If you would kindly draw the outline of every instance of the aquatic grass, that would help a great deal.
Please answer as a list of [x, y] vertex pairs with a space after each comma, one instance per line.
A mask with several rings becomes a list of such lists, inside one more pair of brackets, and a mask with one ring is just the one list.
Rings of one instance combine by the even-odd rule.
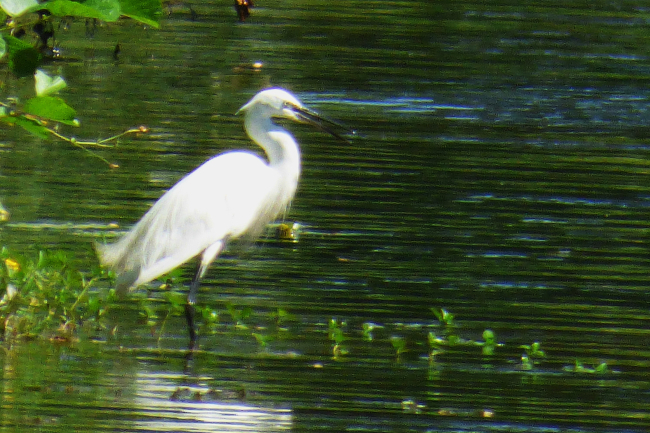
[[274, 322], [278, 328], [283, 329], [283, 327], [287, 322], [296, 320], [296, 317], [283, 308], [278, 308], [277, 310], [270, 313], [269, 318]]
[[342, 344], [346, 339], [343, 329], [347, 327], [347, 323], [336, 318], [332, 318], [329, 322], [328, 329], [328, 337], [331, 342], [332, 340], [332, 354], [334, 359], [337, 360], [343, 356], [349, 354], [349, 351], [347, 347]]
[[[4, 294], [0, 300], [0, 336], [6, 344], [32, 339], [44, 339], [59, 344], [71, 344], [83, 339], [108, 338], [116, 333], [116, 327], [111, 328], [106, 312], [118, 305], [115, 289], [103, 290], [95, 286], [98, 280], [113, 282], [115, 275], [98, 267], [82, 272], [72, 265], [72, 259], [67, 253], [40, 251], [36, 257], [21, 256], [3, 248], [0, 252], [0, 291]], [[432, 368], [440, 356], [449, 353], [460, 354], [468, 359], [479, 354], [485, 359], [499, 361], [497, 349], [506, 346], [499, 342], [494, 330], [484, 329], [481, 342], [461, 337], [462, 326], [457, 323], [453, 314], [444, 309], [434, 307], [433, 312], [439, 322], [414, 326], [400, 324], [392, 325], [364, 322], [358, 331], [361, 336], [357, 343], [349, 339], [355, 332], [343, 318], [331, 318], [327, 323], [327, 340], [334, 360], [341, 360], [350, 353], [351, 344], [364, 344], [389, 343], [398, 362], [411, 362], [426, 355]], [[291, 337], [290, 322], [297, 320], [293, 314], [281, 308], [261, 316], [256, 314], [252, 307], [227, 303], [224, 313], [206, 305], [196, 308], [202, 319], [199, 329], [202, 335], [216, 334], [219, 327], [228, 326], [256, 341], [260, 349], [266, 352], [274, 341]], [[184, 314], [185, 295], [182, 273], [168, 275], [169, 279], [157, 289], [141, 293], [139, 316], [143, 325], [151, 328], [152, 336], [158, 334], [157, 340], [159, 345], [170, 317]], [[548, 357], [538, 341], [518, 347], [524, 350], [518, 368], [524, 372], [532, 370]], [[611, 372], [605, 362], [592, 367], [576, 360], [575, 365], [564, 367], [562, 371], [569, 373], [606, 374]], [[500, 360], [515, 365], [517, 361], [510, 359]], [[230, 324], [220, 319], [230, 316]], [[161, 295], [151, 296], [154, 291], [162, 291]], [[378, 338], [372, 333], [376, 331], [381, 334]]]
[[485, 341], [483, 342], [477, 342], [476, 344], [480, 346], [482, 351], [482, 355], [489, 356], [494, 355], [495, 350], [499, 345], [496, 340], [494, 332], [490, 329], [487, 329], [483, 332], [482, 336]]
[[[255, 310], [250, 306], [238, 306], [232, 303], [225, 303], [225, 311], [218, 310], [209, 305], [196, 305], [197, 323], [197, 329], [200, 336], [213, 335], [232, 325], [237, 332], [248, 335], [258, 343], [261, 348], [265, 348], [269, 342], [279, 339], [281, 333], [286, 334], [289, 330], [287, 323], [297, 320], [295, 316], [284, 309], [280, 308], [269, 313], [265, 316], [255, 316]], [[183, 316], [185, 312], [184, 308], [187, 296], [185, 286], [186, 280], [183, 276], [182, 270], [177, 269], [167, 274], [166, 282], [155, 288], [151, 288], [145, 292], [134, 292], [129, 296], [138, 296], [137, 293], [141, 293], [139, 301], [139, 310], [140, 322], [150, 328], [152, 336], [156, 336], [157, 343], [160, 345], [170, 318], [176, 316]]]
[[5, 342], [28, 339], [45, 338], [60, 342], [70, 342], [75, 340], [81, 331], [91, 336], [108, 329], [105, 319], [106, 313], [115, 299], [114, 291], [92, 291], [97, 280], [106, 277], [106, 273], [99, 268], [93, 269], [87, 275], [71, 267], [71, 258], [65, 253], [60, 251], [51, 253], [40, 251], [36, 259], [12, 253], [6, 247], [0, 251], [0, 289], [5, 293], [0, 302], [0, 335]]
[[401, 356], [407, 352], [407, 344], [406, 339], [400, 336], [391, 336], [390, 341], [395, 351], [397, 359], [399, 362], [401, 360]]
[[432, 330], [428, 333], [427, 338], [429, 349], [429, 361], [433, 362], [436, 356], [456, 346], [460, 347], [467, 346], [477, 346], [481, 347], [481, 353], [485, 356], [493, 356], [497, 347], [502, 347], [503, 345], [497, 341], [494, 331], [489, 329], [485, 329], [482, 334], [483, 341], [476, 341], [464, 339], [458, 334], [459, 327], [454, 320], [455, 316], [446, 310], [441, 308], [431, 308], [431, 310], [439, 321], [442, 328], [443, 336], [438, 336]]
[[373, 341], [374, 337], [373, 332], [374, 330], [383, 328], [383, 326], [376, 324], [372, 322], [365, 322], [362, 326], [362, 335], [364, 340], [368, 342], [369, 342]]
[[525, 352], [521, 357], [521, 368], [524, 370], [531, 370], [545, 358], [546, 358], [546, 354], [541, 348], [541, 344], [538, 342], [534, 342], [530, 345], [521, 345], [520, 348], [523, 348]]
[[609, 372], [607, 363], [603, 362], [594, 367], [590, 367], [583, 364], [579, 359], [575, 359], [575, 364], [571, 366], [567, 366], [563, 367], [563, 371], [576, 373], [589, 374], [605, 374]]
[[249, 328], [246, 324], [245, 321], [249, 319], [253, 312], [252, 308], [248, 306], [239, 309], [232, 304], [227, 302], [226, 308], [232, 319], [235, 324], [236, 329], [245, 330]]

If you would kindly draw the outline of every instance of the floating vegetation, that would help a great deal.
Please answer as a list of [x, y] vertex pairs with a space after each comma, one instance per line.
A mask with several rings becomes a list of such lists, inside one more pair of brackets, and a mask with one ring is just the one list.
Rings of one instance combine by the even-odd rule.
[[296, 319], [295, 315], [290, 313], [284, 309], [278, 308], [277, 310], [270, 313], [269, 316], [271, 320], [275, 322], [276, 326], [282, 330], [287, 330], [283, 326], [288, 322]]
[[236, 308], [233, 304], [229, 303], [226, 306], [227, 310], [231, 317], [237, 329], [245, 330], [249, 328], [248, 327], [245, 322], [250, 317], [253, 312], [252, 308], [248, 306], [240, 309]]
[[398, 336], [393, 336], [389, 339], [392, 345], [395, 350], [398, 361], [402, 355], [407, 352], [407, 343], [405, 338]]
[[458, 327], [454, 320], [454, 315], [444, 309], [430, 308], [442, 326], [443, 336], [438, 336], [432, 331], [429, 332], [427, 337], [429, 348], [429, 361], [433, 362], [436, 356], [456, 346], [460, 347], [467, 346], [477, 346], [481, 347], [481, 353], [485, 356], [491, 356], [495, 354], [496, 347], [504, 346], [497, 342], [495, 334], [492, 330], [488, 329], [484, 330], [482, 334], [483, 341], [474, 341], [461, 338], [458, 333]]
[[577, 373], [596, 374], [604, 374], [609, 372], [608, 365], [604, 362], [594, 367], [589, 367], [583, 364], [580, 360], [576, 359], [574, 366], [567, 366], [563, 367], [564, 371]]
[[81, 331], [91, 337], [100, 332], [108, 331], [105, 315], [110, 305], [115, 299], [114, 291], [105, 291], [101, 293], [90, 291], [97, 279], [107, 276], [98, 267], [89, 276], [71, 267], [69, 258], [64, 252], [50, 253], [41, 250], [36, 260], [12, 253], [4, 247], [0, 252], [0, 290], [5, 293], [0, 301], [0, 335], [5, 342], [12, 342], [25, 339], [46, 338], [56, 342], [73, 342]]
[[364, 323], [363, 324], [363, 329], [362, 334], [365, 341], [369, 342], [373, 341], [374, 337], [373, 336], [373, 331], [377, 329], [381, 329], [384, 327], [371, 322], [366, 322]]
[[485, 342], [476, 342], [482, 349], [482, 354], [488, 356], [494, 355], [494, 351], [499, 344], [496, 342], [496, 338], [492, 330], [486, 329], [482, 335]]
[[9, 211], [5, 208], [3, 206], [1, 202], [0, 203], [0, 222], [5, 222], [9, 220], [10, 219], [10, 215]]
[[541, 349], [541, 345], [539, 342], [535, 342], [530, 345], [523, 345], [519, 347], [522, 348], [526, 351], [521, 357], [521, 366], [523, 370], [532, 370], [534, 366], [540, 363], [546, 357], [546, 353]]
[[348, 349], [342, 344], [346, 339], [343, 330], [347, 325], [346, 321], [341, 321], [335, 318], [332, 318], [329, 323], [328, 334], [329, 339], [332, 341], [332, 352], [334, 359], [339, 359], [340, 357], [349, 353]]
[[[0, 252], [0, 338], [8, 344], [31, 339], [45, 339], [57, 344], [71, 344], [83, 338], [97, 339], [115, 335], [117, 327], [113, 326], [107, 318], [107, 312], [118, 304], [115, 290], [99, 290], [94, 284], [100, 279], [112, 281], [115, 276], [98, 267], [84, 274], [71, 265], [71, 258], [64, 252], [40, 252], [35, 260], [11, 252], [5, 247]], [[453, 314], [442, 308], [431, 308], [439, 323], [382, 325], [372, 322], [365, 322], [356, 329], [340, 318], [331, 318], [327, 323], [327, 338], [333, 359], [338, 360], [349, 354], [351, 345], [390, 344], [397, 362], [411, 362], [426, 356], [431, 367], [439, 366], [445, 355], [461, 355], [468, 360], [480, 355], [482, 366], [487, 358], [490, 364], [499, 360], [498, 356], [505, 344], [499, 343], [494, 330], [486, 329], [481, 334], [482, 342], [461, 337], [462, 327], [457, 323]], [[290, 322], [298, 320], [294, 315], [281, 308], [259, 317], [251, 306], [238, 306], [228, 303], [224, 312], [220, 312], [209, 306], [196, 307], [201, 319], [199, 332], [204, 335], [216, 334], [219, 329], [228, 327], [249, 336], [266, 354], [272, 343], [291, 335]], [[152, 297], [150, 291], [140, 299], [139, 315], [142, 323], [151, 328], [151, 336], [157, 336], [159, 344], [170, 317], [183, 315], [186, 296], [179, 270], [169, 274], [168, 281], [157, 289], [162, 295]], [[501, 359], [525, 372], [532, 372], [548, 358], [539, 341], [519, 346], [524, 352], [519, 359]], [[589, 367], [576, 358], [575, 364], [561, 368], [565, 372], [591, 374], [607, 374], [612, 372], [605, 362]], [[406, 404], [405, 410], [419, 409], [417, 405]], [[230, 320], [222, 321], [224, 316]]]

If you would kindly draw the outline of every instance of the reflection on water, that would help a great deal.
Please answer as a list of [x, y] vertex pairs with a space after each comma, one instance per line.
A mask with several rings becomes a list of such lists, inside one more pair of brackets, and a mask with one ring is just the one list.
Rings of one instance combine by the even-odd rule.
[[[152, 132], [101, 154], [121, 167], [112, 171], [73, 148], [29, 138], [10, 129], [0, 141], [0, 195], [12, 218], [0, 227], [1, 243], [21, 252], [47, 247], [72, 250], [83, 268], [96, 264], [90, 240], [130, 227], [173, 182], [217, 152], [250, 146], [235, 111], [259, 89], [272, 84], [289, 88], [310, 106], [360, 132], [349, 146], [302, 128], [291, 127], [302, 146], [305, 170], [289, 218], [304, 227], [296, 243], [267, 238], [241, 255], [232, 249], [210, 271], [199, 299], [221, 313], [216, 330], [201, 336], [202, 351], [186, 381], [180, 354], [154, 351], [185, 346], [184, 319], [171, 315], [161, 338], [138, 319], [140, 305], [134, 300], [114, 317], [119, 330], [113, 340], [89, 354], [78, 347], [0, 353], [4, 361], [2, 431], [189, 430], [220, 429], [225, 418], [251, 430], [342, 431], [614, 431], [648, 431], [648, 286], [649, 187], [647, 9], [641, 2], [594, 4], [585, 9], [583, 2], [504, 4], [493, 2], [315, 2], [262, 4], [244, 25], [233, 24], [231, 5], [205, 2], [191, 6], [197, 15], [174, 13], [157, 32], [130, 26], [102, 28], [90, 42], [83, 37], [83, 26], [72, 26], [68, 49], [78, 60], [54, 66], [69, 82], [65, 97], [80, 113], [79, 137], [107, 137], [130, 126], [148, 125]], [[455, 333], [469, 343], [443, 351], [431, 361], [429, 334], [446, 335], [430, 309], [444, 307], [456, 316]], [[205, 393], [212, 389], [238, 390], [251, 389], [257, 397], [240, 401], [170, 401], [177, 387]], [[548, 357], [529, 371], [522, 366], [523, 347], [539, 340]], [[347, 354], [334, 359], [329, 326], [333, 317], [341, 327]], [[494, 330], [500, 345], [491, 357], [483, 356], [477, 344], [486, 328]], [[254, 311], [243, 329], [236, 327], [225, 304]], [[288, 310], [294, 318], [281, 327], [270, 316], [279, 309]], [[116, 38], [123, 45], [119, 63], [111, 60]], [[406, 351], [397, 357], [394, 337], [406, 340]], [[371, 340], [364, 333], [364, 322], [378, 325]], [[603, 362], [609, 367], [604, 375], [588, 371]], [[264, 348], [252, 334], [267, 338]], [[241, 67], [259, 61], [262, 68]]]
[[[134, 410], [139, 413], [140, 419], [134, 422], [137, 431], [174, 432], [182, 431], [203, 432], [239, 432], [243, 431], [270, 432], [290, 430], [292, 425], [292, 414], [290, 409], [257, 406], [236, 400], [245, 398], [241, 395], [225, 396], [223, 392], [208, 388], [205, 384], [201, 385], [197, 384], [189, 387], [179, 387], [178, 383], [185, 379], [182, 375], [172, 375], [160, 373], [151, 373], [138, 376], [135, 381], [136, 393], [133, 403]], [[219, 400], [224, 398], [235, 401], [219, 402]]]

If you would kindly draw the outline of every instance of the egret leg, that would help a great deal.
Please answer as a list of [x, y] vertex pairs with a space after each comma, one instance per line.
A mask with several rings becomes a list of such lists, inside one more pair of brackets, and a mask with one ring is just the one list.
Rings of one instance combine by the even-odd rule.
[[199, 264], [199, 268], [194, 278], [191, 283], [190, 288], [185, 306], [185, 312], [189, 333], [190, 340], [188, 349], [191, 351], [195, 348], [197, 338], [195, 324], [195, 318], [194, 320], [195, 312], [196, 295], [200, 284], [200, 271], [201, 266]]
[[190, 340], [188, 350], [193, 351], [196, 346], [197, 337], [195, 325], [195, 305], [201, 278], [202, 278], [211, 262], [213, 261], [225, 245], [226, 239], [224, 239], [209, 246], [203, 253], [199, 261], [195, 275], [191, 283], [185, 307], [185, 312], [189, 333]]

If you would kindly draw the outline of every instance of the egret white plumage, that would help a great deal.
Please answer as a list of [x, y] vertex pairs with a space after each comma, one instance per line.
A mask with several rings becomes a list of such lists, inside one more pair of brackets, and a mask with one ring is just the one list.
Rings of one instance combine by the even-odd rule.
[[200, 281], [209, 266], [226, 246], [229, 240], [244, 236], [257, 237], [267, 224], [286, 211], [295, 194], [301, 170], [300, 148], [290, 133], [272, 122], [272, 118], [286, 118], [297, 122], [310, 123], [340, 139], [326, 124], [339, 125], [322, 117], [303, 106], [297, 98], [283, 89], [274, 88], [261, 91], [238, 111], [245, 114], [244, 126], [248, 136], [266, 152], [268, 162], [249, 151], [232, 151], [215, 156], [183, 178], [162, 196], [134, 227], [117, 242], [109, 245], [97, 245], [98, 255], [102, 264], [115, 270], [117, 274], [117, 289], [121, 292], [150, 281], [194, 258], [199, 258], [197, 270], [190, 286], [185, 310], [190, 336], [190, 349], [194, 348], [196, 337], [194, 322], [194, 306]]

